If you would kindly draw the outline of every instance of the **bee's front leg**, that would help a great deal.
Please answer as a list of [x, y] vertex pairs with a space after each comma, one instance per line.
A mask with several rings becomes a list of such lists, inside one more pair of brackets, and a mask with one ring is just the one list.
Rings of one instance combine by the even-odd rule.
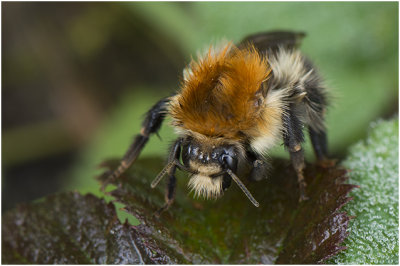
[[165, 204], [155, 212], [154, 216], [158, 217], [160, 216], [162, 212], [166, 211], [172, 204], [175, 198], [176, 186], [176, 179], [175, 175], [176, 167], [177, 166], [172, 167], [168, 174], [170, 176], [169, 177], [166, 189], [165, 198]]
[[[156, 211], [154, 215], [158, 217], [171, 206], [175, 198], [176, 186], [176, 179], [175, 174], [177, 167], [175, 163], [168, 171], [168, 177], [169, 177], [166, 189], [165, 198], [165, 204], [161, 208]], [[171, 163], [175, 161], [179, 161], [179, 160], [181, 153], [181, 149], [182, 139], [180, 138], [175, 142], [170, 151], [168, 158], [168, 163]]]
[[251, 151], [247, 151], [247, 158], [249, 162], [251, 165], [250, 180], [257, 181], [268, 178], [267, 177], [267, 173], [269, 169], [269, 165], [268, 164], [262, 156], [255, 153]]

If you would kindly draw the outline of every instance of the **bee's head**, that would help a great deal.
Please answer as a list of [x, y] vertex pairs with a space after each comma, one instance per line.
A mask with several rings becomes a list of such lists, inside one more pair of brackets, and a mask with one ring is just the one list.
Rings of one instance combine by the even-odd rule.
[[190, 175], [189, 186], [196, 196], [202, 196], [206, 198], [219, 198], [230, 185], [232, 180], [237, 184], [253, 204], [258, 208], [259, 204], [236, 175], [239, 159], [243, 153], [237, 145], [219, 140], [203, 139], [197, 139], [190, 136], [179, 143], [179, 148], [182, 148], [181, 152], [183, 165], [176, 159], [169, 162], [151, 184], [153, 188], [157, 185], [164, 175], [174, 167], [177, 167], [192, 174]]
[[217, 144], [203, 143], [190, 138], [183, 143], [182, 150], [182, 162], [187, 168], [191, 170], [192, 174], [189, 181], [189, 187], [194, 191], [195, 195], [203, 196], [206, 198], [217, 198], [222, 195], [224, 190], [225, 190], [230, 186], [232, 178], [226, 171], [228, 169], [233, 172], [236, 172], [238, 163], [238, 159], [239, 153], [237, 149], [234, 145], [221, 143]]

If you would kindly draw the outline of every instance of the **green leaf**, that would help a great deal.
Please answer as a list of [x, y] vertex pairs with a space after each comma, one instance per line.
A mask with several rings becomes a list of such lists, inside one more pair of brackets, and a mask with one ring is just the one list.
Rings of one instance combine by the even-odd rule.
[[367, 139], [356, 144], [350, 149], [350, 155], [342, 164], [351, 170], [350, 175], [350, 182], [359, 185], [360, 189], [354, 190], [352, 193], [354, 200], [343, 208], [350, 214], [355, 217], [350, 226], [350, 236], [344, 243], [349, 247], [347, 251], [342, 253], [330, 261], [331, 263], [348, 264], [399, 264], [399, 249], [398, 190], [398, 118], [390, 121], [379, 121], [372, 124]]
[[[187, 175], [178, 174], [178, 187], [175, 203], [158, 219], [153, 215], [164, 203], [164, 189], [160, 186], [155, 189], [150, 188], [151, 181], [163, 167], [163, 160], [156, 157], [138, 161], [127, 173], [113, 183], [118, 187], [110, 193], [117, 201], [124, 204], [126, 211], [137, 217], [143, 226], [148, 228], [149, 236], [158, 242], [163, 242], [180, 252], [189, 262], [197, 264], [212, 263], [248, 264], [265, 263], [321, 263], [344, 248], [340, 244], [347, 235], [346, 229], [349, 219], [347, 215], [339, 210], [349, 199], [346, 195], [354, 186], [344, 184], [346, 177], [346, 170], [338, 168], [327, 169], [308, 165], [305, 174], [308, 185], [309, 201], [298, 204], [297, 177], [289, 161], [275, 160], [273, 164], [275, 169], [268, 180], [247, 184], [248, 188], [262, 205], [258, 208], [254, 207], [240, 190], [233, 185], [222, 198], [216, 201], [205, 201], [187, 196]], [[111, 168], [117, 167], [117, 160], [104, 163]], [[106, 182], [109, 171], [99, 178]]]
[[9, 264], [128, 264], [151, 263], [174, 263], [184, 260], [168, 247], [160, 245], [148, 237], [140, 226], [134, 227], [126, 223], [120, 224], [113, 204], [108, 204], [92, 195], [83, 196], [77, 193], [65, 193], [59, 195], [47, 197], [44, 201], [32, 204], [21, 205], [16, 209], [5, 214], [2, 219], [2, 263]]

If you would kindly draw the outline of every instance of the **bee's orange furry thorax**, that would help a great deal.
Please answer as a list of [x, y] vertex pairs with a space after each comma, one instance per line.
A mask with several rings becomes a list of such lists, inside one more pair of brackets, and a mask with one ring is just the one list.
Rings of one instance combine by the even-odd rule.
[[171, 102], [170, 111], [175, 126], [202, 134], [206, 136], [222, 136], [233, 139], [239, 139], [241, 134], [252, 128], [262, 116], [261, 115], [263, 100], [262, 84], [267, 78], [270, 72], [266, 59], [260, 56], [254, 47], [250, 46], [244, 49], [239, 49], [229, 43], [219, 53], [213, 53], [212, 48], [199, 62], [191, 61], [189, 74], [182, 83], [181, 91]]

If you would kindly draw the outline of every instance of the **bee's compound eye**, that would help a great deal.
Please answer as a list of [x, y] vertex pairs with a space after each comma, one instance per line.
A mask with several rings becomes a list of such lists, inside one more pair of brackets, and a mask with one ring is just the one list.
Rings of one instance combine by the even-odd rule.
[[222, 154], [220, 158], [220, 160], [225, 166], [233, 171], [235, 171], [237, 167], [237, 159], [231, 156], [226, 154]]
[[233, 163], [233, 158], [230, 156], [226, 155], [222, 155], [222, 160], [226, 163], [227, 163], [228, 166], [231, 166]]
[[198, 154], [199, 148], [197, 147], [192, 147], [191, 150], [191, 155], [193, 156], [197, 156]]

